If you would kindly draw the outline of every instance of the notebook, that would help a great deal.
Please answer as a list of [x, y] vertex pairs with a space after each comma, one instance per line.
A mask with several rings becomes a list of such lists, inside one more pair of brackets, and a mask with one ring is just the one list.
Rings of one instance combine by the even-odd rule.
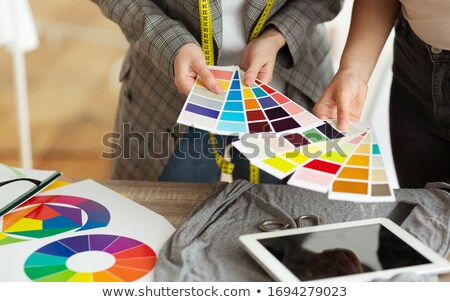
[[31, 197], [41, 191], [60, 176], [61, 172], [57, 171], [29, 169], [14, 168], [1, 164], [0, 165], [0, 216], [2, 216], [11, 210], [23, 203]]

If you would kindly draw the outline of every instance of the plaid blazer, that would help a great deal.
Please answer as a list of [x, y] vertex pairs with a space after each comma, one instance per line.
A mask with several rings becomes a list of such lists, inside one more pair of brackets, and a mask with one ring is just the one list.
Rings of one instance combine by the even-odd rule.
[[[197, 0], [91, 0], [98, 5], [105, 16], [119, 25], [130, 45], [123, 63], [120, 75], [122, 86], [116, 120], [115, 131], [119, 133], [111, 142], [114, 150], [111, 177], [115, 179], [157, 180], [168, 160], [181, 131], [175, 124], [186, 97], [178, 92], [174, 82], [173, 62], [179, 48], [187, 43], [200, 43], [200, 26]], [[311, 100], [317, 100], [333, 75], [332, 64], [329, 54], [330, 46], [323, 23], [335, 17], [341, 9], [342, 0], [275, 0], [265, 25], [274, 25], [284, 34], [287, 44], [278, 54], [275, 72], [287, 81], [286, 95], [308, 108], [312, 107]], [[211, 5], [215, 54], [217, 56], [223, 44], [222, 35], [221, 0], [210, 0]], [[248, 0], [244, 23], [245, 31], [248, 37], [266, 4], [264, 0]]]

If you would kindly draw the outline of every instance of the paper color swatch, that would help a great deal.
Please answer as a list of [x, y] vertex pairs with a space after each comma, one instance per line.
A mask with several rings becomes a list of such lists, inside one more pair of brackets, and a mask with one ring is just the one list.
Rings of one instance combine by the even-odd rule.
[[188, 97], [177, 121], [178, 123], [219, 134], [226, 134], [257, 133], [268, 132], [273, 133], [294, 132], [299, 129], [321, 123], [319, 119], [287, 97], [269, 86], [257, 80], [250, 88], [243, 83], [241, 71], [237, 66], [225, 67], [214, 66], [209, 68], [216, 78], [223, 91], [221, 94], [215, 94], [206, 88], [200, 78], [198, 78]]
[[326, 193], [330, 199], [366, 202], [374, 202], [395, 201], [395, 197], [387, 176], [379, 146], [376, 141], [373, 129], [366, 127], [352, 129], [345, 137], [334, 139], [325, 136], [322, 140], [316, 133], [311, 137], [311, 129], [303, 132], [267, 138], [263, 134], [251, 136], [242, 135], [241, 140], [232, 143], [236, 148], [248, 158], [253, 165], [280, 179], [290, 177], [287, 184]]
[[178, 118], [178, 123], [218, 134], [238, 136], [242, 139], [233, 142], [234, 146], [249, 159], [253, 165], [280, 179], [292, 175], [287, 183], [293, 185], [329, 194], [329, 199], [340, 199], [358, 201], [396, 201], [384, 168], [382, 156], [371, 125], [366, 123], [351, 123], [350, 129], [345, 132], [338, 131], [334, 121], [322, 121], [290, 99], [268, 85], [257, 80], [250, 88], [243, 83], [243, 74], [239, 67], [233, 66], [225, 67], [211, 66], [210, 69], [224, 92], [216, 94], [207, 89], [200, 78], [197, 79]]

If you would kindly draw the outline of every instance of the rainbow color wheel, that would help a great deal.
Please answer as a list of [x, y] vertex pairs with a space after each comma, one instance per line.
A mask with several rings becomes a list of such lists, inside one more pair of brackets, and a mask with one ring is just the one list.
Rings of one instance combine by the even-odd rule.
[[[28, 257], [25, 263], [24, 268], [26, 274], [32, 281], [41, 282], [125, 282], [138, 280], [150, 272], [153, 268], [156, 262], [156, 254], [149, 246], [137, 240], [121, 236], [98, 234], [92, 235], [85, 235], [67, 238], [52, 242], [37, 250]], [[98, 256], [113, 258], [113, 262], [106, 267], [100, 270], [95, 268], [99, 266], [96, 260]], [[79, 256], [83, 256], [83, 270], [78, 270], [70, 267], [69, 262]]]
[[18, 208], [4, 216], [0, 221], [1, 228], [0, 239], [0, 245], [8, 244], [38, 238], [43, 238], [70, 231], [79, 231], [108, 226], [110, 219], [110, 213], [103, 205], [95, 201], [89, 199], [72, 196], [53, 195], [34, 197]]

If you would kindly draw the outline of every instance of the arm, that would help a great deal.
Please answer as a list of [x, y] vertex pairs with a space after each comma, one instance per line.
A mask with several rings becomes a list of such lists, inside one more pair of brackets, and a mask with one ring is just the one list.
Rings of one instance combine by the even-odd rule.
[[264, 82], [269, 83], [272, 78], [275, 62], [278, 56], [282, 65], [288, 67], [292, 67], [301, 56], [301, 52], [306, 51], [304, 44], [310, 33], [310, 29], [318, 24], [331, 20], [337, 15], [341, 8], [342, 1], [331, 0], [297, 1], [286, 1], [282, 8], [277, 12], [266, 22], [264, 30], [259, 37], [250, 42], [247, 46], [241, 60], [240, 67], [246, 71], [244, 82], [249, 86], [258, 78]]
[[132, 48], [148, 58], [154, 66], [155, 66], [168, 76], [175, 79], [175, 83], [179, 91], [184, 93], [188, 93], [197, 75], [201, 76], [203, 81], [208, 88], [213, 91], [220, 92], [220, 87], [213, 76], [208, 69], [199, 44], [195, 37], [191, 34], [184, 24], [169, 17], [162, 8], [156, 1], [116, 0], [91, 0], [99, 6], [103, 14], [114, 22], [118, 24]]
[[339, 12], [342, 6], [343, 0], [289, 0], [277, 13], [268, 20], [266, 26], [274, 26], [281, 32], [285, 39], [287, 47], [283, 48], [280, 54], [281, 63], [288, 68], [296, 64], [298, 60], [306, 50], [304, 44], [309, 38], [310, 30], [317, 25], [333, 19]]
[[383, 47], [386, 41], [398, 15], [400, 4], [397, 0], [381, 0], [377, 1], [369, 0], [355, 0], [349, 34], [347, 40], [341, 60], [339, 69], [322, 96], [314, 108], [314, 112], [320, 119], [338, 119], [338, 128], [345, 131], [348, 127], [350, 120], [355, 121], [359, 120], [367, 92], [367, 84], [369, 80]]

